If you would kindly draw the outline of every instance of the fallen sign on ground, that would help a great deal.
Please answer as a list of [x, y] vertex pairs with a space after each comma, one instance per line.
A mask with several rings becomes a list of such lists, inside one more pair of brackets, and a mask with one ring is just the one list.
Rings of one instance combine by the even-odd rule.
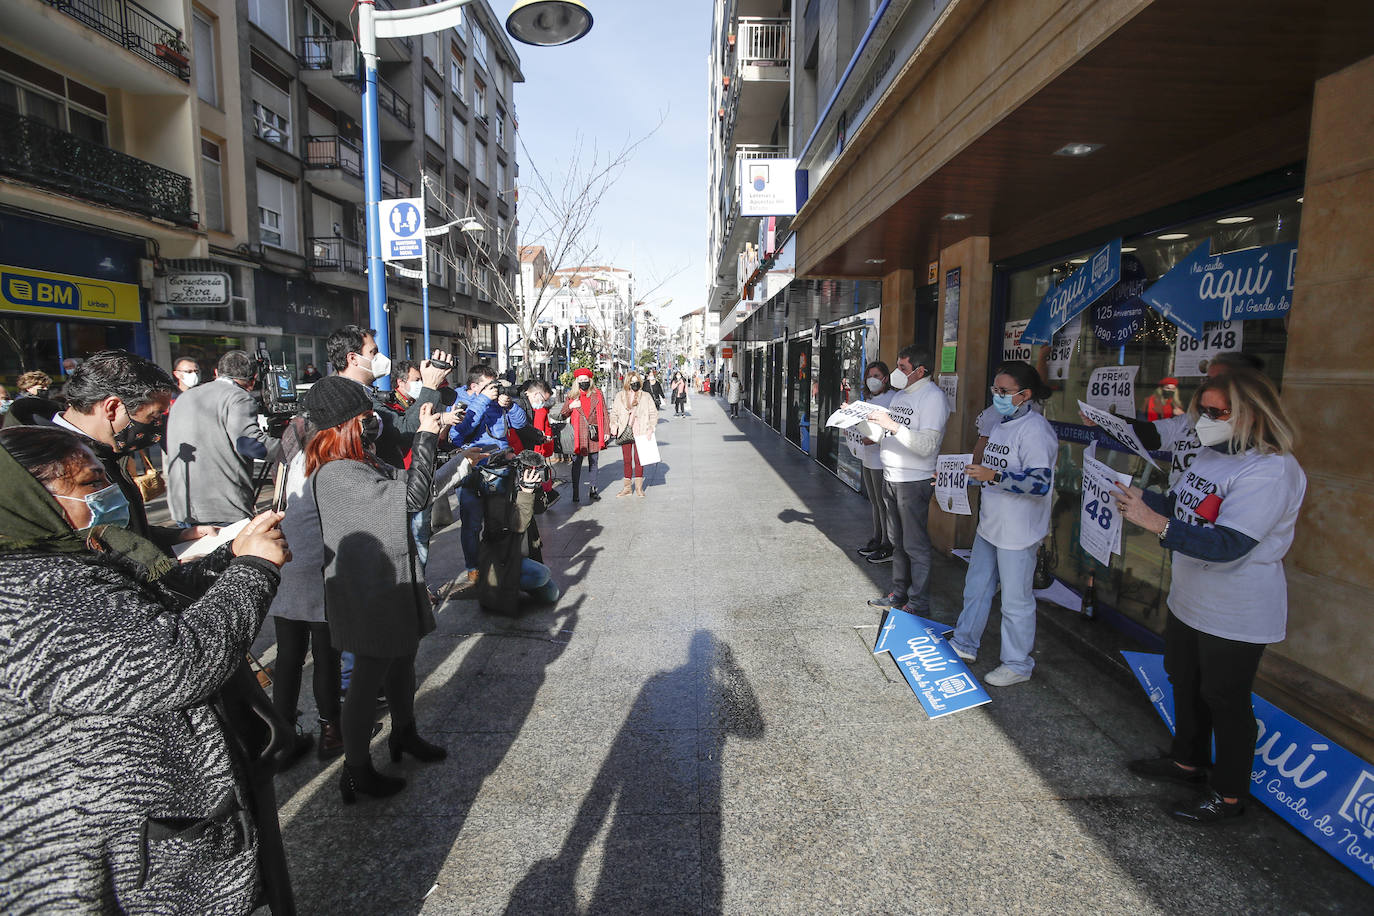
[[886, 613], [880, 628], [874, 655], [889, 652], [928, 715], [932, 719], [989, 703], [990, 697], [959, 656], [941, 635], [949, 627], [891, 607]]
[[[1257, 696], [1251, 695], [1259, 731], [1250, 794], [1372, 886], [1374, 882], [1374, 766]], [[1124, 658], [1172, 734], [1175, 730], [1173, 690], [1163, 666], [1163, 655], [1122, 651]]]

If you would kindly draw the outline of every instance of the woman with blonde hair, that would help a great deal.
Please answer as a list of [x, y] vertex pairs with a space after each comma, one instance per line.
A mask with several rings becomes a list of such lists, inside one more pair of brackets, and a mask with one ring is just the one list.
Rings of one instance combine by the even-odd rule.
[[[625, 375], [622, 391], [617, 394], [613, 402], [610, 420], [610, 426], [613, 438], [619, 438], [629, 427], [635, 437], [651, 437], [655, 435], [658, 413], [652, 398], [643, 389], [643, 380], [637, 370], [633, 370]], [[640, 498], [644, 497], [643, 468], [636, 443], [633, 439], [621, 445], [625, 483], [617, 498], [629, 495], [632, 489]]]
[[1144, 777], [1192, 785], [1203, 790], [1202, 796], [1173, 804], [1170, 815], [1189, 824], [1211, 824], [1243, 816], [1258, 733], [1250, 697], [1264, 646], [1285, 639], [1287, 608], [1283, 558], [1291, 545], [1307, 479], [1292, 452], [1294, 433], [1271, 380], [1254, 370], [1237, 368], [1202, 383], [1188, 410], [1203, 449], [1164, 495], [1129, 487], [1116, 493], [1124, 519], [1157, 534], [1162, 545], [1172, 551], [1172, 583], [1168, 598], [1164, 663], [1174, 691], [1176, 733], [1168, 755], [1130, 762], [1130, 770]]

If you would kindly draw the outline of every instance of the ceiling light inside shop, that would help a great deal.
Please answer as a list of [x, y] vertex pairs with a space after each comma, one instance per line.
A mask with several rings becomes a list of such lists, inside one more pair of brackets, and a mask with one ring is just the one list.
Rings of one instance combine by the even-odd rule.
[[869, 258], [864, 262], [867, 264], [872, 264], [876, 265], [885, 263], [887, 259], [885, 258]]
[[1254, 220], [1254, 217], [1248, 216], [1232, 216], [1216, 219], [1217, 224], [1228, 225], [1246, 223]]
[[1175, 241], [1188, 238], [1188, 233], [1168, 233], [1157, 236], [1157, 239], [1163, 241]]
[[966, 213], [953, 212], [945, 214], [942, 218], [942, 220], [949, 221], [963, 221], [969, 219], [971, 214]]
[[1071, 157], [1081, 157], [1089, 155], [1102, 148], [1103, 144], [1097, 143], [1074, 142], [1066, 144], [1054, 152], [1054, 156]]
[[1300, 197], [1296, 199], [1298, 203], [1301, 204], [1304, 202], [1304, 197]]
[[1068, 263], [1075, 265], [1081, 265], [1087, 263], [1087, 258], [1076, 258], [1074, 259], [1070, 259]]
[[1121, 249], [1122, 253], [1129, 253], [1137, 251], [1136, 247], [1123, 246]]

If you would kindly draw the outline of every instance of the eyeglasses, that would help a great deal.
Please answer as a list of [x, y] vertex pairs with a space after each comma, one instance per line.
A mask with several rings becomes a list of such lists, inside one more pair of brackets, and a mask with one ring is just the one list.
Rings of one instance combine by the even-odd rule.
[[1203, 406], [1199, 406], [1198, 411], [1200, 415], [1214, 421], [1223, 420], [1229, 418], [1232, 411], [1228, 408], [1219, 408]]
[[1015, 389], [1005, 390], [994, 386], [989, 389], [993, 395], [1002, 396], [1012, 396], [1025, 389]]

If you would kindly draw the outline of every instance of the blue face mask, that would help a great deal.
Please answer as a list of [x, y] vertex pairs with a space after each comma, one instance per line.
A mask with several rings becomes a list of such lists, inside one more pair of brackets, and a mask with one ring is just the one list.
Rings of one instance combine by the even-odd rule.
[[130, 507], [126, 497], [117, 485], [112, 484], [96, 492], [80, 497], [72, 497], [53, 494], [56, 498], [77, 501], [84, 501], [91, 513], [91, 520], [83, 531], [101, 525], [112, 525], [118, 527], [127, 527], [130, 520]]
[[1014, 395], [1007, 395], [993, 394], [993, 405], [997, 412], [1003, 416], [1010, 416], [1015, 413], [1019, 406], [1014, 403]]

